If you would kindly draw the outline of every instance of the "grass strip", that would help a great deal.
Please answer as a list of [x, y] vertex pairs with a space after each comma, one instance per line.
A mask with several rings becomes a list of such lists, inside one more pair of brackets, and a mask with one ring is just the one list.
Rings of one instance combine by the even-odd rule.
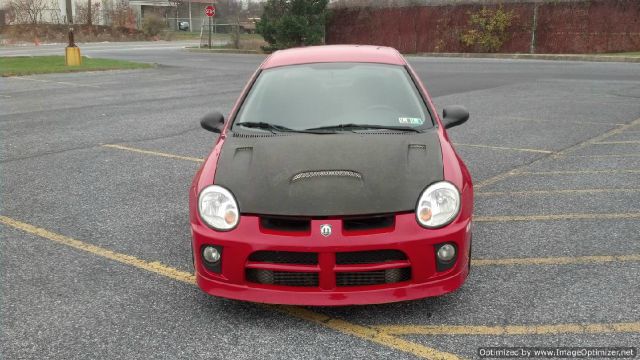
[[128, 69], [140, 69], [153, 67], [153, 64], [142, 63], [127, 61], [110, 59], [82, 57], [82, 64], [79, 66], [65, 66], [65, 56], [55, 56], [31, 56], [9, 57], [0, 57], [0, 76], [4, 77], [11, 76], [20, 76], [36, 74], [59, 73], [89, 71], [117, 70]]

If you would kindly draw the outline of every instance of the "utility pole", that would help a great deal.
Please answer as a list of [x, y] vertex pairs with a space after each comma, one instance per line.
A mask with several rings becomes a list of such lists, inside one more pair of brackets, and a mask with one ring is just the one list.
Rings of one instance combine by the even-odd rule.
[[87, 23], [91, 28], [92, 24], [92, 7], [91, 0], [88, 0], [87, 9]]
[[531, 33], [530, 49], [530, 53], [533, 54], [536, 52], [536, 36], [537, 26], [538, 8], [538, 4], [534, 5], [533, 13], [533, 17]]
[[70, 0], [66, 0], [66, 12], [67, 22], [69, 26], [69, 46], [76, 46], [74, 45], [73, 32], [73, 20], [72, 1]]
[[65, 49], [65, 65], [70, 66], [77, 66], [81, 65], [81, 60], [80, 49], [76, 45], [74, 40], [73, 25], [73, 21], [72, 0], [66, 0], [66, 6], [67, 20], [69, 27], [68, 38], [69, 42], [67, 47]]

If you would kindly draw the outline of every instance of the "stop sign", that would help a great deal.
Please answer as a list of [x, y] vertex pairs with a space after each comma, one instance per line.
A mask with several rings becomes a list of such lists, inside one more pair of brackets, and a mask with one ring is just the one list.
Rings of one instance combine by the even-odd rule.
[[215, 16], [215, 7], [211, 5], [210, 5], [205, 8], [205, 13], [208, 17], [212, 17]]

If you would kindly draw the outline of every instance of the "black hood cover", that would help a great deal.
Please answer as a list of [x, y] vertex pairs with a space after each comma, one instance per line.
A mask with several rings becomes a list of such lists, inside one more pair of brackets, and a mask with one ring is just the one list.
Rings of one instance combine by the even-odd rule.
[[440, 143], [435, 129], [423, 133], [377, 134], [365, 134], [345, 133], [324, 135], [310, 134], [292, 134], [273, 136], [232, 134], [226, 139], [217, 165], [215, 183], [228, 189], [235, 195], [241, 213], [308, 217], [379, 214], [414, 210], [419, 196], [428, 184], [444, 179]]

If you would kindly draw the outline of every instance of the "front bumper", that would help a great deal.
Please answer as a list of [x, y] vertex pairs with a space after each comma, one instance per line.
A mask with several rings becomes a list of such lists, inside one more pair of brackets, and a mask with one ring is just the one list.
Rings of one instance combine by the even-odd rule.
[[[383, 303], [409, 300], [441, 295], [459, 289], [468, 275], [471, 234], [471, 218], [459, 219], [442, 229], [424, 229], [417, 224], [413, 213], [395, 215], [395, 224], [388, 228], [365, 231], [347, 231], [342, 228], [342, 219], [329, 219], [311, 220], [310, 232], [304, 233], [285, 233], [262, 228], [258, 216], [242, 216], [237, 228], [229, 232], [218, 232], [198, 223], [192, 223], [193, 244], [197, 283], [202, 290], [212, 295], [233, 299], [264, 303], [306, 305], [346, 305]], [[286, 286], [252, 282], [247, 277], [247, 269], [260, 269], [271, 271], [311, 272], [317, 274], [318, 283], [313, 286]], [[349, 286], [336, 280], [339, 273], [379, 271], [398, 267], [410, 268], [410, 277], [398, 282], [369, 285]], [[351, 264], [336, 264], [336, 254], [348, 252], [375, 251], [377, 250], [396, 250], [406, 254], [406, 260], [377, 263]], [[249, 260], [250, 255], [258, 251], [271, 251], [317, 253], [318, 263], [313, 265], [260, 263]], [[436, 265], [435, 245], [445, 242], [454, 243], [458, 249], [455, 264], [447, 270], [438, 271]], [[204, 245], [214, 245], [222, 248], [222, 257], [218, 273], [204, 266], [200, 253]], [[320, 235], [320, 227], [325, 224], [332, 225], [333, 234], [327, 237]]]

